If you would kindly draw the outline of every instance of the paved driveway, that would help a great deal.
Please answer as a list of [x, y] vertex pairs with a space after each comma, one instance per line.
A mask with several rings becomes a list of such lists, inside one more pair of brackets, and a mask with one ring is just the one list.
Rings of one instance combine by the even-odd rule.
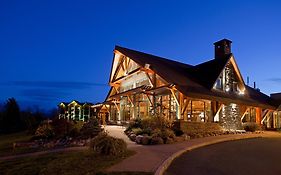
[[241, 140], [216, 144], [208, 146], [193, 150], [182, 155], [176, 159], [172, 163], [165, 173], [165, 175], [281, 175], [281, 138], [254, 138], [256, 139]]

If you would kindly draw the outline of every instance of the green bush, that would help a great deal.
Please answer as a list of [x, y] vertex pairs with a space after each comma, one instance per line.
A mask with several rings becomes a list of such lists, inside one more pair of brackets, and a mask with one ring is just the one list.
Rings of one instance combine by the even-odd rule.
[[116, 156], [124, 154], [127, 150], [127, 145], [124, 140], [115, 138], [107, 135], [106, 133], [102, 132], [93, 139], [92, 140], [90, 146], [96, 154], [105, 155], [112, 155]]
[[56, 138], [60, 138], [65, 136], [69, 136], [71, 132], [74, 128], [74, 124], [73, 121], [70, 121], [66, 119], [60, 119], [56, 118], [58, 119], [54, 119], [51, 124], [54, 130], [54, 133]]
[[133, 128], [132, 131], [134, 134], [139, 135], [143, 134], [143, 130], [140, 128]]
[[245, 131], [254, 132], [257, 130], [260, 130], [260, 126], [254, 122], [245, 122], [247, 123], [243, 123], [243, 127]]
[[128, 127], [126, 128], [125, 133], [127, 133], [131, 131], [135, 128], [140, 128], [144, 130], [143, 132], [146, 134], [151, 135], [151, 131], [155, 130], [156, 129], [160, 129], [171, 128], [172, 126], [172, 122], [167, 119], [162, 117], [152, 116], [153, 117], [149, 117], [142, 119], [138, 118], [130, 122]]
[[37, 129], [35, 133], [35, 135], [34, 139], [48, 139], [53, 138], [55, 134], [52, 126], [48, 123], [44, 123], [40, 125]]
[[153, 116], [151, 117], [149, 117], [142, 120], [142, 124], [141, 127], [142, 129], [147, 128], [151, 128], [152, 130], [156, 129], [160, 129], [171, 128], [172, 126], [172, 122], [169, 120], [163, 117]]
[[179, 126], [182, 131], [193, 138], [196, 137], [198, 136], [196, 135], [205, 135], [215, 133], [220, 133], [222, 131], [222, 127], [217, 123], [212, 123], [196, 122], [192, 122], [178, 121], [180, 122]]
[[80, 132], [81, 137], [84, 138], [92, 138], [98, 135], [102, 130], [102, 129], [99, 123], [98, 119], [94, 118], [90, 118], [88, 122], [84, 123], [84, 124], [81, 129]]
[[142, 120], [139, 118], [137, 118], [129, 122], [129, 124], [125, 131], [125, 132], [130, 131], [134, 128], [141, 128], [142, 126]]
[[174, 132], [170, 129], [165, 129], [159, 130], [161, 129], [155, 129], [152, 133], [152, 138], [157, 138], [159, 137], [163, 139], [163, 140], [165, 144], [168, 138], [175, 139], [176, 136], [175, 136]]

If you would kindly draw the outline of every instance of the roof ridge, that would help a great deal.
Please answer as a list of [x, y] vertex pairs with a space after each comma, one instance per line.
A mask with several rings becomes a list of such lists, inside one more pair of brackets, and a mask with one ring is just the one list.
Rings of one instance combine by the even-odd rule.
[[194, 67], [194, 65], [192, 65], [178, 61], [170, 59], [165, 57], [159, 56], [152, 54], [147, 53], [140, 51], [132, 49], [117, 45], [115, 45], [115, 49], [118, 50], [118, 48], [124, 49], [134, 52], [138, 52], [139, 54], [143, 54], [145, 55], [154, 57], [160, 59], [167, 61], [169, 61], [179, 64], [185, 65], [189, 67]]

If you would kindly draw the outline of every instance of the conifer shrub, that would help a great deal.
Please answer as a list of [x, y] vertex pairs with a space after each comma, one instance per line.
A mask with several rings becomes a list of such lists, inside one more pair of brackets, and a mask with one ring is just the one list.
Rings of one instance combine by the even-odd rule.
[[105, 156], [111, 155], [116, 156], [123, 155], [127, 150], [127, 146], [126, 142], [122, 139], [115, 138], [108, 135], [104, 132], [99, 133], [94, 139], [92, 139], [90, 146], [94, 152], [95, 153], [101, 155], [107, 155]]
[[245, 122], [247, 123], [243, 123], [243, 127], [245, 131], [254, 132], [257, 130], [260, 130], [261, 129], [259, 125], [257, 123], [253, 122]]
[[80, 132], [81, 137], [84, 138], [93, 138], [99, 134], [102, 130], [102, 129], [99, 123], [98, 119], [94, 118], [90, 118], [88, 122], [84, 123], [84, 124], [81, 129]]

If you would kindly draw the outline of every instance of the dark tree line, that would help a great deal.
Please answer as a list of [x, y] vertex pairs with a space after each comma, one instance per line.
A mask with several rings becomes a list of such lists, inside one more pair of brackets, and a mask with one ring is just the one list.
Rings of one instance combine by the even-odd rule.
[[29, 110], [21, 111], [19, 106], [15, 98], [9, 98], [4, 105], [0, 105], [0, 134], [4, 134], [13, 133], [26, 130], [33, 134], [38, 126], [43, 121], [46, 116], [43, 112], [41, 112], [38, 110], [34, 112], [34, 111]]

